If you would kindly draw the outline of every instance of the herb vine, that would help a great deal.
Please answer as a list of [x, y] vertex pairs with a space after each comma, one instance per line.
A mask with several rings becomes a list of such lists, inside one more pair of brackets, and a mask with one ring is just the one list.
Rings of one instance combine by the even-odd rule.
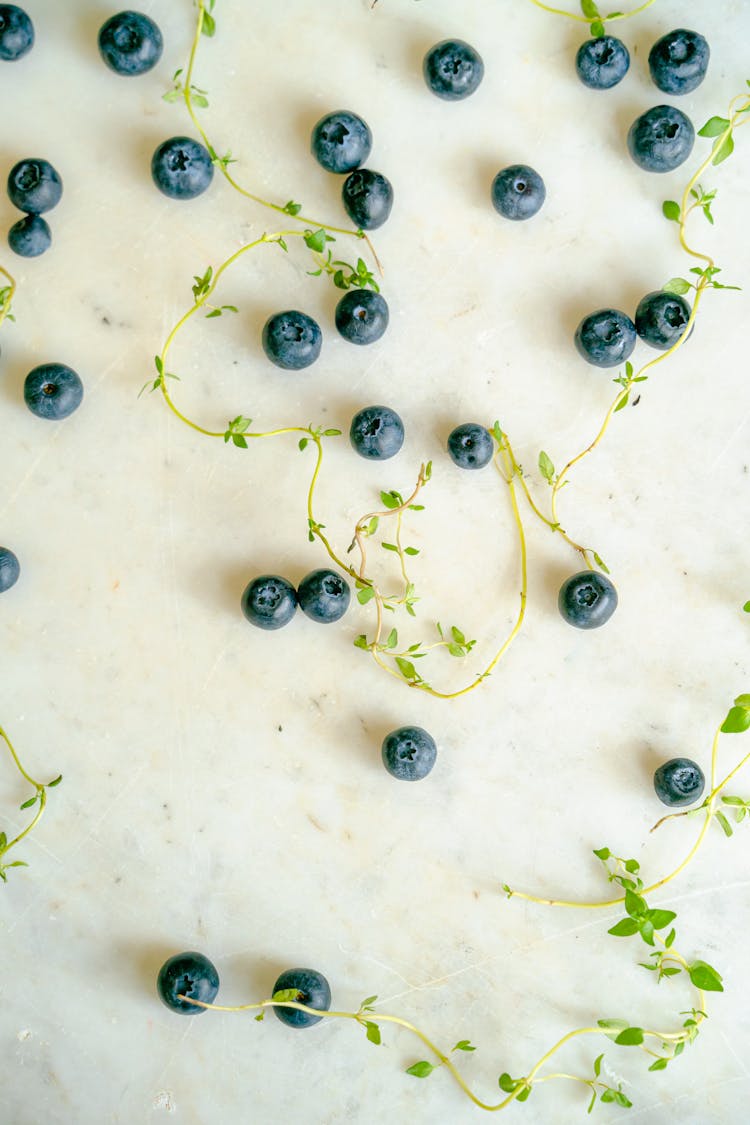
[[27, 826], [9, 840], [5, 831], [0, 831], [0, 879], [7, 883], [7, 872], [12, 868], [29, 866], [26, 862], [18, 859], [7, 862], [5, 857], [36, 827], [44, 812], [47, 801], [47, 790], [58, 785], [62, 779], [62, 774], [47, 782], [43, 783], [36, 780], [26, 771], [7, 733], [0, 726], [0, 737], [4, 742], [19, 773], [35, 790], [34, 794], [20, 805], [20, 810], [35, 809], [33, 817]]

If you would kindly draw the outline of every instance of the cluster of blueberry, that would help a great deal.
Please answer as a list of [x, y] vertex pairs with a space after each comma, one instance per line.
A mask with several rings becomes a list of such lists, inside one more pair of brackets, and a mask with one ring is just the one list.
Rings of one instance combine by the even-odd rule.
[[51, 229], [42, 214], [52, 210], [61, 200], [63, 188], [61, 177], [52, 165], [45, 159], [29, 158], [17, 162], [10, 171], [7, 183], [7, 192], [12, 204], [25, 213], [22, 219], [13, 224], [8, 235], [9, 246], [17, 254], [24, 257], [36, 257], [47, 251], [51, 244]]

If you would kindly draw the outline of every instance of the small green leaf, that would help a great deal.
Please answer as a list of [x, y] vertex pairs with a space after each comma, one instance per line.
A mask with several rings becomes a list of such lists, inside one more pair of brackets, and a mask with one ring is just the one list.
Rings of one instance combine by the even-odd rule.
[[733, 829], [726, 817], [719, 809], [714, 812], [714, 817], [720, 825], [724, 833], [727, 837], [731, 837], [733, 834]]
[[283, 208], [283, 211], [291, 216], [296, 216], [302, 210], [302, 205], [290, 199]]
[[729, 710], [728, 714], [721, 727], [722, 733], [742, 733], [750, 728], [750, 709], [739, 706], [734, 706]]
[[304, 451], [309, 441], [309, 438], [301, 438], [298, 443], [298, 447], [300, 451]]
[[504, 1072], [499, 1076], [498, 1083], [500, 1089], [507, 1093], [513, 1092], [517, 1086], [517, 1082], [506, 1072]]
[[726, 131], [729, 127], [730, 123], [728, 119], [718, 116], [712, 116], [698, 132], [698, 135], [704, 137], [717, 137]]
[[202, 34], [208, 37], [213, 37], [215, 34], [216, 26], [214, 17], [204, 9], [201, 30]]
[[698, 960], [688, 967], [689, 975], [691, 982], [694, 986], [702, 991], [710, 991], [723, 992], [722, 976], [711, 966], [702, 960]]
[[666, 200], [662, 205], [662, 210], [665, 217], [669, 220], [679, 223], [681, 218], [681, 209], [678, 203], [672, 200]]
[[613, 1098], [614, 1102], [622, 1107], [627, 1108], [632, 1107], [632, 1103], [621, 1090], [613, 1092], [614, 1096]]
[[742, 607], [744, 612], [749, 613], [750, 613], [750, 601], [747, 601]]
[[471, 1044], [470, 1040], [464, 1040], [466, 1039], [458, 1041], [452, 1049], [454, 1051], [460, 1050], [466, 1052], [472, 1052], [477, 1049]]
[[427, 1078], [436, 1068], [434, 1065], [425, 1060], [423, 1060], [414, 1064], [406, 1070], [406, 1073], [418, 1078]]
[[666, 968], [661, 968], [660, 972], [661, 976], [668, 977], [674, 976], [679, 974], [682, 970], [677, 967], [668, 967]]
[[615, 1039], [615, 1043], [619, 1045], [630, 1046], [637, 1046], [644, 1042], [644, 1034], [642, 1029], [637, 1027], [628, 1027], [619, 1033]]
[[660, 1058], [650, 1065], [648, 1069], [650, 1072], [654, 1071], [658, 1071], [666, 1069], [669, 1060], [666, 1058]]
[[653, 926], [656, 931], [667, 927], [676, 917], [676, 913], [668, 910], [658, 909], [652, 909], [647, 911], [646, 916]]
[[371, 1021], [365, 1021], [366, 1035], [367, 1040], [377, 1045], [381, 1045], [381, 1034], [379, 1026], [375, 1023]]
[[601, 1103], [610, 1103], [614, 1102], [615, 1095], [615, 1091], [611, 1088], [607, 1088], [602, 1092], [601, 1097]]
[[590, 1114], [592, 1113], [596, 1103], [597, 1098], [597, 1094], [595, 1089], [594, 1089], [587, 1109], [587, 1113]]
[[531, 1087], [527, 1085], [519, 1095], [518, 1095], [516, 1100], [519, 1102], [525, 1102], [529, 1097], [531, 1093]]
[[389, 551], [398, 553], [398, 547], [395, 545], [390, 543], [382, 542], [381, 545], [382, 549]]
[[447, 646], [449, 654], [453, 656], [458, 658], [462, 658], [465, 654], [463, 647], [454, 643], [449, 643]]
[[594, 850], [593, 853], [596, 857], [603, 861], [608, 860], [611, 856], [610, 848], [604, 847], [603, 848]]
[[609, 1019], [600, 1019], [597, 1021], [598, 1025], [608, 1037], [614, 1039], [616, 1034], [628, 1027], [628, 1023], [620, 1019], [611, 1018]]
[[394, 490], [389, 492], [381, 491], [380, 496], [381, 501], [384, 507], [390, 510], [397, 508], [404, 502], [400, 494]]
[[676, 932], [674, 927], [667, 936], [665, 940], [665, 946], [667, 949], [671, 948], [676, 936]]
[[360, 634], [353, 642], [354, 646], [364, 650], [368, 650], [370, 646], [368, 642], [365, 634]]
[[600, 20], [595, 20], [590, 25], [590, 31], [593, 38], [601, 38], [605, 36], [605, 24]]
[[4, 850], [7, 844], [7, 836], [4, 831], [0, 833], [0, 853]]
[[377, 994], [368, 997], [363, 1000], [360, 1006], [361, 1011], [367, 1010], [376, 1002], [378, 998]]
[[316, 231], [306, 230], [304, 236], [305, 243], [312, 251], [320, 253], [324, 250], [327, 241], [334, 241], [322, 227]]
[[594, 550], [593, 555], [594, 561], [605, 574], [611, 573], [604, 561], [598, 553]]
[[410, 547], [405, 548], [404, 553], [409, 556], [415, 556], [419, 554], [419, 549], [410, 546]]
[[323, 436], [329, 437], [332, 436], [339, 436], [343, 433], [340, 429], [334, 428], [329, 428], [324, 430], [323, 431]]
[[361, 605], [367, 604], [375, 595], [374, 587], [370, 586], [365, 586], [358, 592], [357, 597], [358, 600]]
[[581, 9], [584, 16], [588, 19], [593, 20], [599, 18], [600, 13], [595, 0], [581, 0]]
[[279, 990], [272, 995], [272, 1000], [280, 1003], [294, 1001], [296, 1001], [303, 995], [298, 988], [290, 988]]
[[647, 905], [644, 899], [640, 896], [629, 890], [625, 894], [624, 906], [627, 914], [633, 917], [640, 917], [647, 908]]
[[750, 708], [750, 694], [743, 693], [745, 694], [741, 694], [735, 698], [734, 703], [736, 706], [741, 707]]
[[676, 277], [667, 281], [662, 287], [664, 291], [674, 293], [678, 295], [682, 295], [688, 292], [692, 286], [685, 278]]
[[612, 927], [607, 931], [610, 935], [620, 937], [627, 937], [632, 936], [639, 931], [638, 921], [634, 918], [628, 918], [623, 919]]
[[595, 1076], [599, 1078], [601, 1071], [601, 1063], [605, 1053], [601, 1053], [594, 1061], [593, 1067]]
[[551, 483], [554, 476], [554, 465], [548, 455], [545, 451], [541, 451], [538, 460], [538, 464], [540, 472], [544, 479], [549, 483]]
[[734, 143], [732, 133], [730, 132], [725, 135], [723, 139], [718, 139], [714, 144], [712, 163], [715, 166], [721, 163], [731, 155], [734, 150]]
[[19, 806], [20, 810], [24, 810], [31, 807], [36, 803], [38, 799], [38, 794], [27, 800]]
[[616, 407], [614, 412], [617, 412], [624, 408], [628, 404], [629, 398], [629, 393], [626, 393], [622, 399], [618, 403]]
[[401, 674], [406, 680], [413, 680], [418, 678], [418, 675], [412, 663], [404, 658], [400, 657], [396, 657], [395, 660]]

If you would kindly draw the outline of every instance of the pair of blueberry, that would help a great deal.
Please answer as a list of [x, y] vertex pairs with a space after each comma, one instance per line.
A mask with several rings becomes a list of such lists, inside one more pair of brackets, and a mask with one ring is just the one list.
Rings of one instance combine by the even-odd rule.
[[[675, 29], [659, 39], [651, 48], [648, 60], [650, 74], [655, 85], [663, 92], [674, 95], [692, 92], [702, 82], [707, 70], [710, 54], [709, 46], [705, 38], [698, 33], [687, 29]], [[625, 43], [613, 36], [603, 36], [586, 41], [579, 49], [576, 58], [576, 70], [581, 81], [590, 88], [599, 90], [610, 89], [621, 81], [629, 70], [630, 56]]]
[[[160, 968], [157, 978], [157, 991], [164, 1004], [174, 1012], [189, 1016], [201, 1014], [205, 1009], [189, 1001], [196, 1000], [204, 1004], [213, 1004], [219, 989], [219, 974], [213, 963], [203, 953], [188, 951], [171, 956]], [[317, 970], [305, 968], [294, 968], [282, 972], [275, 982], [272, 995], [282, 991], [297, 990], [296, 1001], [318, 1010], [329, 1010], [331, 1002], [331, 991], [327, 979]], [[324, 1018], [293, 1008], [274, 1007], [275, 1015], [288, 1026], [300, 1029], [319, 1023]]]
[[242, 613], [249, 622], [265, 630], [277, 630], [290, 622], [298, 605], [310, 619], [319, 623], [330, 624], [339, 620], [348, 608], [351, 596], [349, 585], [342, 576], [327, 568], [319, 568], [308, 574], [302, 581], [297, 589], [286, 579], [277, 575], [262, 575], [250, 581], [243, 592], [241, 600]]
[[[287, 370], [301, 370], [311, 365], [319, 357], [322, 345], [322, 333], [317, 320], [298, 310], [286, 310], [269, 317], [262, 330], [262, 347], [267, 357], [277, 366]], [[373, 290], [355, 288], [345, 293], [338, 302], [335, 312], [335, 324], [340, 335], [350, 343], [363, 346], [374, 343], [382, 337], [389, 323], [389, 307], [383, 296]]]
[[24, 257], [36, 257], [45, 252], [51, 246], [51, 229], [42, 214], [51, 210], [60, 202], [63, 189], [61, 177], [49, 161], [39, 158], [27, 158], [16, 163], [8, 174], [7, 189], [11, 204], [27, 214], [11, 227], [8, 236], [9, 247], [17, 254]]
[[614, 367], [626, 361], [634, 349], [638, 337], [657, 350], [667, 350], [676, 344], [685, 331], [691, 312], [690, 304], [680, 295], [664, 291], [655, 291], [648, 294], [638, 303], [634, 322], [621, 310], [601, 309], [583, 318], [576, 330], [574, 340], [578, 352], [587, 362], [602, 368]]
[[326, 115], [315, 124], [311, 136], [311, 152], [324, 169], [335, 174], [347, 174], [342, 190], [343, 205], [353, 223], [361, 230], [374, 230], [383, 225], [391, 213], [394, 195], [390, 181], [381, 173], [361, 167], [371, 153], [372, 135], [369, 126], [359, 115], [347, 110], [339, 110]]

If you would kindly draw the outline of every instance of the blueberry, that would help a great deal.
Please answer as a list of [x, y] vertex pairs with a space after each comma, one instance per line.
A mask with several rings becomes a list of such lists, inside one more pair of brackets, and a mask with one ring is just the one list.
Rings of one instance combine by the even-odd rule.
[[705, 787], [705, 777], [698, 763], [686, 758], [673, 758], [658, 767], [654, 774], [654, 788], [659, 799], [668, 806], [677, 807], [689, 805], [700, 799]]
[[151, 162], [151, 172], [154, 183], [161, 192], [170, 198], [183, 200], [195, 198], [207, 190], [213, 178], [214, 170], [211, 158], [206, 148], [198, 142], [188, 137], [178, 136], [164, 141], [154, 152]]
[[17, 581], [20, 574], [20, 566], [17, 556], [8, 548], [0, 547], [0, 593], [9, 590]]
[[614, 584], [603, 574], [596, 571], [582, 571], [568, 578], [563, 584], [559, 592], [558, 605], [561, 615], [569, 624], [581, 629], [593, 629], [604, 625], [610, 618], [617, 607], [618, 599]]
[[83, 396], [83, 386], [80, 378], [74, 370], [60, 363], [49, 363], [37, 366], [26, 376], [24, 387], [24, 400], [31, 412], [40, 417], [51, 420], [60, 420], [68, 417], [80, 406]]
[[[331, 992], [329, 984], [323, 974], [316, 970], [307, 968], [295, 968], [282, 972], [274, 985], [273, 994], [288, 989], [296, 989], [299, 994], [295, 999], [300, 1003], [319, 1010], [329, 1010], [331, 1002]], [[274, 1011], [279, 1020], [291, 1027], [300, 1029], [309, 1027], [320, 1022], [324, 1018], [291, 1008], [274, 1007]]]
[[287, 625], [296, 612], [297, 596], [295, 589], [287, 579], [276, 575], [262, 575], [250, 581], [243, 592], [241, 599], [241, 608], [246, 619], [253, 624], [265, 630], [275, 630]]
[[399, 780], [416, 781], [423, 779], [432, 770], [436, 759], [437, 749], [434, 739], [422, 728], [415, 726], [406, 726], [395, 730], [388, 734], [383, 742], [381, 752], [384, 766], [391, 775]]
[[576, 330], [574, 338], [576, 348], [581, 356], [588, 362], [596, 366], [604, 368], [616, 366], [628, 359], [634, 349], [637, 337], [635, 326], [627, 315], [617, 310], [609, 309], [601, 309], [583, 318]]
[[634, 162], [648, 172], [665, 173], [678, 168], [691, 154], [695, 138], [695, 132], [691, 121], [683, 112], [673, 106], [659, 105], [647, 111], [635, 120], [629, 131], [627, 139], [628, 150]]
[[61, 178], [52, 165], [44, 159], [30, 158], [18, 162], [10, 171], [7, 188], [10, 200], [18, 209], [27, 213], [39, 214], [51, 210], [59, 203], [63, 190]]
[[312, 620], [321, 623], [334, 623], [342, 617], [348, 608], [351, 596], [350, 587], [341, 575], [329, 569], [321, 568], [309, 573], [301, 582], [297, 591], [297, 598], [301, 609]]
[[361, 410], [353, 417], [350, 428], [350, 441], [352, 446], [359, 455], [367, 459], [386, 460], [397, 454], [403, 445], [404, 437], [404, 429], [402, 421], [396, 412], [387, 407], [376, 405]]
[[160, 997], [167, 1007], [176, 1012], [186, 1015], [200, 1015], [206, 1010], [178, 997], [182, 995], [206, 1003], [213, 1003], [219, 988], [219, 977], [216, 969], [210, 960], [201, 953], [188, 951], [171, 956], [162, 966], [157, 977], [157, 990]]
[[343, 296], [336, 307], [335, 318], [336, 327], [341, 336], [349, 342], [360, 345], [365, 345], [373, 343], [380, 339], [386, 330], [389, 320], [389, 311], [387, 303], [381, 295], [371, 290], [352, 289]]
[[25, 11], [13, 4], [0, 4], [0, 61], [15, 61], [21, 58], [30, 51], [34, 43], [34, 28], [31, 20]]
[[464, 41], [450, 39], [439, 42], [428, 51], [423, 62], [423, 74], [429, 89], [438, 96], [446, 100], [459, 100], [469, 96], [477, 89], [484, 75], [484, 65], [482, 59], [476, 50]]
[[645, 342], [657, 349], [665, 350], [673, 346], [681, 337], [689, 320], [691, 309], [687, 301], [680, 295], [663, 291], [655, 291], [645, 296], [640, 302], [636, 310], [635, 321], [636, 332]]
[[30, 214], [13, 224], [8, 235], [8, 242], [11, 249], [17, 254], [23, 257], [36, 257], [47, 251], [51, 244], [51, 230], [46, 221], [39, 214]]
[[311, 152], [323, 168], [332, 173], [347, 173], [359, 167], [369, 156], [372, 145], [372, 135], [367, 123], [359, 116], [348, 111], [338, 111], [329, 114], [320, 119], [314, 127], [311, 136]]
[[498, 213], [509, 220], [520, 221], [531, 218], [541, 209], [546, 197], [546, 188], [540, 175], [528, 166], [517, 163], [498, 172], [493, 181], [491, 191], [492, 204]]
[[353, 171], [345, 180], [342, 191], [343, 204], [350, 218], [360, 229], [369, 230], [377, 229], [387, 221], [392, 208], [394, 195], [392, 186], [386, 177], [379, 173], [364, 168]]
[[316, 321], [305, 313], [295, 310], [289, 310], [272, 315], [266, 322], [262, 331], [262, 346], [267, 357], [276, 365], [286, 370], [298, 370], [310, 366], [319, 356], [322, 343], [322, 336], [320, 328]]
[[693, 91], [700, 85], [706, 75], [710, 54], [709, 46], [705, 38], [699, 33], [684, 29], [675, 29], [658, 40], [651, 49], [648, 60], [652, 80], [661, 91], [673, 95], [685, 94]]
[[109, 68], [120, 75], [135, 76], [145, 73], [154, 67], [161, 57], [163, 49], [163, 39], [160, 29], [147, 15], [131, 10], [127, 10], [114, 15], [104, 23], [99, 32], [98, 41], [100, 55]]
[[465, 423], [455, 428], [449, 436], [447, 446], [449, 455], [457, 466], [463, 469], [473, 470], [485, 467], [492, 459], [494, 452], [494, 445], [490, 433], [481, 425], [474, 423]]
[[630, 65], [630, 56], [626, 46], [617, 38], [610, 35], [588, 40], [581, 45], [576, 55], [576, 70], [581, 81], [589, 88], [599, 90], [611, 89], [625, 77]]

